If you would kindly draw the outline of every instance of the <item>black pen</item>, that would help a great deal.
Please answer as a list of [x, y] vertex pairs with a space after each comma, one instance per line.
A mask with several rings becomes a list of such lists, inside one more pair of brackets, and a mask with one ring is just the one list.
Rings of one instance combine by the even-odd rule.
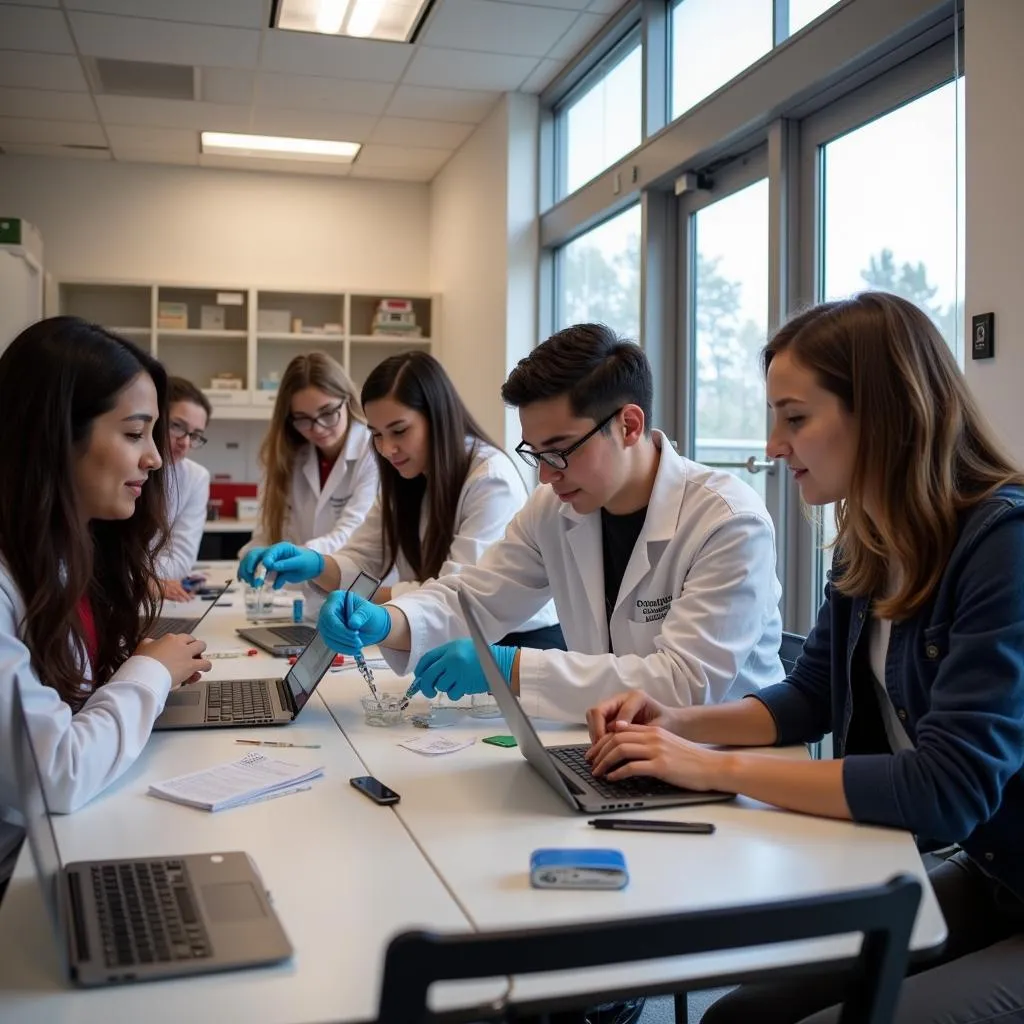
[[715, 832], [715, 826], [711, 823], [650, 819], [626, 819], [600, 818], [588, 821], [589, 825], [601, 830], [621, 830], [697, 834], [711, 834]]

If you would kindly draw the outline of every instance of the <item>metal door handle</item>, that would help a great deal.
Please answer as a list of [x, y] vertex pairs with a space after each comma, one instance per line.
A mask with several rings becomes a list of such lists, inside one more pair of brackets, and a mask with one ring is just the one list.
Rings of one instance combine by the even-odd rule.
[[741, 469], [753, 474], [764, 472], [769, 475], [773, 475], [776, 471], [776, 461], [772, 459], [759, 459], [754, 455], [743, 462], [722, 462], [701, 460], [702, 464], [713, 468], [736, 469]]

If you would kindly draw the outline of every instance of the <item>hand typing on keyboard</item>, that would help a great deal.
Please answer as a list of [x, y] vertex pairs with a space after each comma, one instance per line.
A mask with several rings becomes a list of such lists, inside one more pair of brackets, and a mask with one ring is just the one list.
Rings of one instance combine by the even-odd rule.
[[203, 672], [209, 671], [212, 667], [212, 662], [202, 656], [207, 646], [205, 642], [186, 634], [167, 634], [157, 639], [145, 641], [137, 648], [134, 654], [151, 658], [163, 664], [170, 674], [172, 686], [178, 686], [197, 681]]
[[588, 753], [593, 775], [617, 782], [640, 776], [654, 777], [677, 787], [696, 790], [722, 789], [722, 761], [729, 756], [727, 752], [707, 748], [676, 735], [662, 726], [615, 722], [611, 730], [595, 743]]

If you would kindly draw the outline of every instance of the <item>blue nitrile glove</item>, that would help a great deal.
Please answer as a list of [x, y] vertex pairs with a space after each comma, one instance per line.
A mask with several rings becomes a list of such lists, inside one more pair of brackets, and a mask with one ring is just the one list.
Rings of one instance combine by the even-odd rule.
[[321, 609], [318, 620], [318, 628], [326, 644], [334, 651], [351, 656], [357, 654], [364, 646], [381, 643], [391, 631], [391, 617], [385, 607], [373, 603], [348, 591], [334, 591], [328, 596]]
[[262, 586], [262, 579], [257, 582], [255, 572], [262, 560], [265, 553], [269, 551], [269, 547], [254, 547], [241, 560], [237, 575], [240, 580], [250, 586]]
[[[318, 552], [287, 542], [279, 542], [263, 550], [260, 560], [268, 575], [272, 572], [276, 574], [272, 585], [274, 590], [279, 590], [287, 583], [301, 583], [318, 577], [324, 570], [324, 556]], [[261, 586], [261, 581], [257, 578], [256, 586]]]
[[[408, 695], [419, 692], [429, 699], [434, 698], [438, 692], [445, 692], [450, 700], [456, 701], [469, 694], [489, 692], [489, 688], [471, 638], [460, 638], [446, 643], [426, 653], [416, 665], [414, 679]], [[514, 660], [518, 647], [491, 645], [490, 649], [493, 654], [506, 684], [510, 679]]]

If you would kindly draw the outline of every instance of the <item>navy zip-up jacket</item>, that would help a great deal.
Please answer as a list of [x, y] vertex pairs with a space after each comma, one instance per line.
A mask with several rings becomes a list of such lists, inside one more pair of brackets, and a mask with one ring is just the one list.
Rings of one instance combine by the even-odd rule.
[[[958, 843], [981, 867], [1024, 899], [1024, 514], [1024, 487], [1007, 487], [960, 515], [960, 535], [933, 597], [911, 619], [893, 623], [885, 668], [885, 685], [896, 712], [915, 748], [892, 754], [849, 754], [843, 764], [844, 793], [854, 821], [910, 830], [922, 846]], [[831, 730], [836, 758], [844, 758], [851, 717], [855, 652], [871, 612], [869, 599], [845, 597], [829, 584], [815, 625], [789, 678], [756, 694], [774, 716], [780, 745], [816, 741]]]

